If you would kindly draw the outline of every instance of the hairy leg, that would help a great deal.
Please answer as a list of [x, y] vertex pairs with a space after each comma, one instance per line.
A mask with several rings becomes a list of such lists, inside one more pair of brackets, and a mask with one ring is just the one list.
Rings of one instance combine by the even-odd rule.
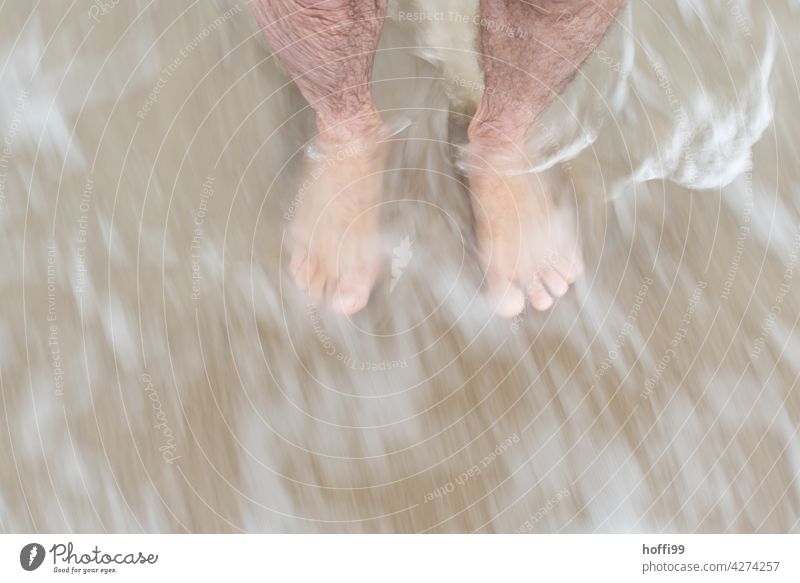
[[251, 0], [255, 15], [276, 56], [314, 110], [319, 133], [313, 156], [309, 156], [290, 229], [292, 272], [298, 285], [307, 290], [315, 301], [326, 299], [340, 312], [351, 314], [364, 307], [379, 270], [377, 213], [385, 154], [380, 138], [381, 119], [372, 101], [370, 84], [375, 52], [384, 21], [387, 0]]
[[484, 24], [481, 31], [481, 49], [486, 91], [470, 127], [470, 136], [473, 141], [487, 145], [504, 146], [522, 144], [536, 119], [574, 76], [580, 66], [601, 41], [624, 0], [482, 0], [480, 5], [481, 19]]
[[562, 296], [582, 270], [574, 225], [555, 208], [547, 187], [537, 175], [512, 173], [511, 166], [523, 156], [522, 148], [538, 116], [574, 76], [579, 67], [604, 36], [623, 0], [480, 0], [481, 48], [486, 90], [469, 128], [469, 136], [473, 160], [470, 165], [477, 168], [469, 178], [478, 243], [490, 296], [499, 314], [510, 318], [524, 309], [526, 294], [535, 309], [544, 310], [552, 305], [554, 298]]
[[381, 121], [372, 101], [370, 84], [375, 52], [383, 25], [388, 0], [251, 0], [256, 18], [276, 56], [315, 111], [320, 132], [330, 140], [345, 141], [365, 134], [379, 126]]

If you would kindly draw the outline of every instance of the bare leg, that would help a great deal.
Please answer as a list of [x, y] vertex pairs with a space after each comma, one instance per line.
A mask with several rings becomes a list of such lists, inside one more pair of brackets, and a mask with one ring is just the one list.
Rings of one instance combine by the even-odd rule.
[[326, 299], [339, 311], [349, 314], [364, 308], [379, 269], [377, 209], [385, 154], [378, 138], [381, 119], [373, 104], [370, 87], [374, 56], [383, 24], [387, 0], [251, 0], [255, 15], [277, 57], [315, 111], [319, 135], [315, 156], [309, 158], [291, 226], [291, 268], [297, 284], [308, 290], [314, 300]]
[[481, 48], [486, 90], [469, 130], [470, 141], [477, 165], [485, 168], [469, 178], [479, 248], [490, 297], [500, 315], [511, 317], [524, 310], [526, 294], [535, 309], [544, 310], [551, 306], [554, 298], [563, 295], [582, 269], [574, 226], [555, 209], [547, 189], [537, 176], [529, 174], [510, 175], [502, 171], [509, 160], [520, 159], [521, 149], [537, 117], [573, 77], [578, 68], [603, 37], [624, 0], [481, 0]]

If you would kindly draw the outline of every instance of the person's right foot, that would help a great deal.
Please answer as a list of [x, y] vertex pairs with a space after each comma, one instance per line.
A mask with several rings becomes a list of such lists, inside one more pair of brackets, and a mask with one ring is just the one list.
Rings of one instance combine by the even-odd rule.
[[361, 310], [368, 302], [371, 290], [380, 269], [380, 257], [378, 235], [382, 174], [385, 162], [385, 144], [380, 144], [375, 131], [367, 136], [354, 139], [344, 144], [327, 143], [321, 138], [316, 149], [318, 154], [308, 158], [296, 209], [290, 228], [290, 268], [296, 283], [308, 292], [313, 302], [325, 301], [338, 312], [349, 315]]

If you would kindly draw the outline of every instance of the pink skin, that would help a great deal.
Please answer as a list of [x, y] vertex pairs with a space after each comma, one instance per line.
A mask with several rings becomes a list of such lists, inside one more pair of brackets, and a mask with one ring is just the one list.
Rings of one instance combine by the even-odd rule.
[[370, 85], [375, 51], [383, 24], [388, 0], [252, 0], [256, 17], [277, 57], [315, 111], [319, 135], [315, 149], [323, 156], [306, 160], [306, 188], [299, 196], [296, 214], [290, 227], [290, 267], [297, 285], [307, 290], [314, 302], [326, 301], [342, 314], [353, 314], [365, 306], [380, 269], [378, 246], [378, 211], [382, 171], [385, 163], [385, 151], [379, 142], [381, 119], [372, 101]]
[[482, 0], [480, 4], [481, 20], [485, 24], [481, 31], [481, 48], [486, 90], [469, 129], [473, 165], [482, 169], [470, 175], [470, 188], [480, 261], [484, 270], [489, 299], [499, 316], [513, 317], [523, 311], [527, 299], [535, 310], [547, 310], [559, 296], [564, 295], [583, 269], [574, 221], [562, 209], [558, 209], [541, 177], [532, 174], [512, 175], [511, 170], [526, 165], [522, 148], [536, 119], [572, 78], [579, 67], [601, 40], [623, 0], [536, 0], [535, 4], [516, 0]]
[[[535, 309], [547, 310], [583, 270], [573, 224], [556, 209], [546, 187], [533, 175], [509, 175], [508, 160], [520, 158], [520, 149], [539, 114], [563, 88], [605, 34], [623, 0], [518, 0], [481, 0], [481, 45], [486, 91], [468, 131], [476, 165], [484, 169], [469, 176], [480, 262], [485, 272], [489, 297], [499, 315], [512, 318], [524, 309], [526, 296]], [[381, 122], [370, 94], [370, 77], [388, 0], [252, 0], [254, 11], [275, 54], [315, 111], [321, 147], [331, 156], [325, 160], [310, 160], [307, 167], [308, 176], [319, 176], [300, 197], [297, 214], [292, 223], [292, 271], [298, 284], [307, 289], [315, 301], [327, 300], [341, 313], [352, 314], [365, 306], [380, 268], [377, 246], [380, 179], [386, 156], [376, 138]], [[340, 158], [336, 152], [357, 143], [356, 154]]]

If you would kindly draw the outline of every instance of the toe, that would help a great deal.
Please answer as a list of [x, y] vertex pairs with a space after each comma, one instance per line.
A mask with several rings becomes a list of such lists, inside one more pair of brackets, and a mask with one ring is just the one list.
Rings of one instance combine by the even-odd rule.
[[325, 269], [323, 269], [318, 256], [311, 250], [304, 246], [297, 245], [292, 251], [289, 267], [293, 279], [296, 285], [302, 290], [307, 293], [312, 303], [319, 303], [323, 296], [327, 278]]
[[541, 274], [542, 281], [552, 296], [557, 297], [563, 296], [567, 291], [569, 286], [564, 277], [559, 272], [554, 269], [548, 269]]
[[331, 303], [334, 310], [345, 315], [351, 315], [356, 313], [365, 307], [368, 302], [371, 289], [371, 285], [364, 282], [359, 283], [340, 283], [337, 287], [331, 299]]
[[292, 275], [296, 277], [299, 271], [305, 262], [307, 257], [307, 248], [298, 246], [291, 250], [291, 259], [289, 264], [290, 272]]
[[579, 259], [567, 258], [561, 258], [554, 266], [557, 272], [565, 279], [568, 284], [574, 283], [583, 271], [583, 267], [582, 263]]
[[349, 316], [363, 309], [367, 304], [380, 267], [380, 258], [374, 251], [374, 247], [377, 242], [373, 237], [360, 236], [345, 241], [338, 254], [334, 281], [335, 285], [329, 290], [328, 299], [333, 310], [339, 313]]
[[539, 276], [535, 276], [528, 288], [528, 295], [534, 309], [538, 311], [544, 311], [551, 307], [553, 303], [553, 298], [547, 291]]
[[306, 291], [310, 289], [317, 272], [317, 261], [312, 257], [308, 256], [305, 250], [294, 252], [290, 265], [290, 270], [297, 286]]
[[314, 265], [315, 267], [307, 279], [307, 283], [306, 290], [312, 302], [318, 304], [322, 301], [325, 296], [326, 285], [328, 287], [329, 282], [326, 271], [320, 268], [316, 260], [310, 260], [308, 265]]
[[489, 300], [494, 309], [495, 313], [502, 318], [513, 318], [518, 315], [524, 310], [525, 304], [525, 298], [520, 288], [515, 284], [507, 280], [499, 280], [494, 283], [490, 283], [488, 292]]

